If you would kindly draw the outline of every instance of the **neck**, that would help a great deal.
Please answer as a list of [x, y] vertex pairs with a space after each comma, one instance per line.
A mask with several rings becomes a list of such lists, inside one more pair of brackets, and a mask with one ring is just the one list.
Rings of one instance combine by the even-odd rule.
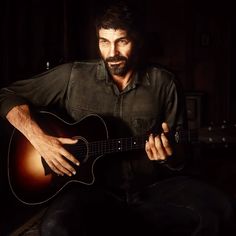
[[134, 70], [131, 70], [127, 72], [124, 76], [112, 75], [112, 78], [113, 80], [116, 84], [120, 91], [124, 90], [126, 86], [130, 83], [132, 77], [133, 71]]

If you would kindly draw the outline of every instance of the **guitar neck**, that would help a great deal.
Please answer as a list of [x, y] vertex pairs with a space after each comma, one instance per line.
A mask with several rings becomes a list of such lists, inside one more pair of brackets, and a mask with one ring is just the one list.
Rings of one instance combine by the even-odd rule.
[[[235, 143], [236, 139], [234, 136], [230, 137], [222, 134], [222, 132], [218, 133], [210, 129], [205, 128], [197, 129], [182, 130], [171, 132], [167, 135], [170, 142], [178, 144], [183, 143], [194, 144], [194, 143], [217, 144], [228, 144]], [[107, 154], [117, 152], [121, 152], [142, 149], [145, 147], [145, 144], [148, 139], [148, 135], [144, 136], [130, 137], [111, 139], [101, 141], [97, 141], [89, 143], [89, 149], [91, 153], [96, 154]]]
[[134, 150], [142, 149], [145, 147], [145, 143], [148, 137], [149, 136], [143, 136], [139, 137], [132, 137], [126, 138], [110, 139], [101, 141], [97, 141], [89, 143], [89, 151], [94, 154], [107, 154], [117, 152], [122, 152]]
[[[148, 140], [148, 135], [144, 136], [130, 137], [121, 138], [113, 139], [110, 139], [101, 141], [97, 141], [89, 143], [89, 149], [90, 153], [95, 154], [107, 154], [117, 152], [131, 151], [132, 150], [144, 149], [146, 141]], [[190, 130], [186, 131], [181, 131], [170, 133], [168, 134], [168, 138], [169, 138], [171, 142], [178, 143], [190, 143], [197, 142], [198, 140], [198, 135], [196, 131], [194, 130]]]

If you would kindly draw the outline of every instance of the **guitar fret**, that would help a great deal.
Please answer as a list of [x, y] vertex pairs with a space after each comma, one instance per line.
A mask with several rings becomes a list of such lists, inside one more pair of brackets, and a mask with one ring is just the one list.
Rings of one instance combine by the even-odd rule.
[[[109, 153], [120, 152], [134, 150], [140, 149], [145, 147], [145, 143], [148, 137], [140, 136], [136, 137], [132, 137], [115, 139], [108, 139], [106, 140], [89, 142], [88, 145], [88, 154], [91, 155], [99, 155]], [[175, 133], [172, 138], [171, 134], [170, 133], [170, 138], [175, 139], [173, 140], [177, 143], [194, 143], [198, 141], [198, 132], [195, 131], [197, 130], [180, 130]], [[81, 151], [82, 145], [80, 148], [79, 146], [80, 152], [81, 153], [86, 154], [86, 147], [85, 149]]]
[[131, 138], [126, 138], [114, 139], [99, 141], [90, 142], [89, 145], [89, 153], [92, 154], [103, 154], [117, 152], [128, 151], [143, 148], [145, 145], [145, 140], [147, 140], [143, 137], [129, 137]]

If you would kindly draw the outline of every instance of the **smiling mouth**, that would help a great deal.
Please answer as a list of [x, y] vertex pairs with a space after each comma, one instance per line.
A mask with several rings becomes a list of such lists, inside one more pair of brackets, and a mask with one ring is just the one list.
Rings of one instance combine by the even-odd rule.
[[118, 66], [125, 63], [123, 62], [125, 61], [118, 61], [116, 62], [111, 62], [107, 63], [109, 64], [109, 66], [113, 67], [114, 66]]

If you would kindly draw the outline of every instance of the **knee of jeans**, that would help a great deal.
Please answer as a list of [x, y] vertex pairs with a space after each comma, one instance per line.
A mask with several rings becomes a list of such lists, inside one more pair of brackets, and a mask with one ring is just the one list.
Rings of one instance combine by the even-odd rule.
[[62, 235], [64, 236], [68, 235], [68, 234], [62, 224], [58, 223], [59, 222], [55, 219], [46, 219], [48, 220], [43, 220], [39, 226], [40, 235], [47, 236], [58, 235], [56, 236]]

